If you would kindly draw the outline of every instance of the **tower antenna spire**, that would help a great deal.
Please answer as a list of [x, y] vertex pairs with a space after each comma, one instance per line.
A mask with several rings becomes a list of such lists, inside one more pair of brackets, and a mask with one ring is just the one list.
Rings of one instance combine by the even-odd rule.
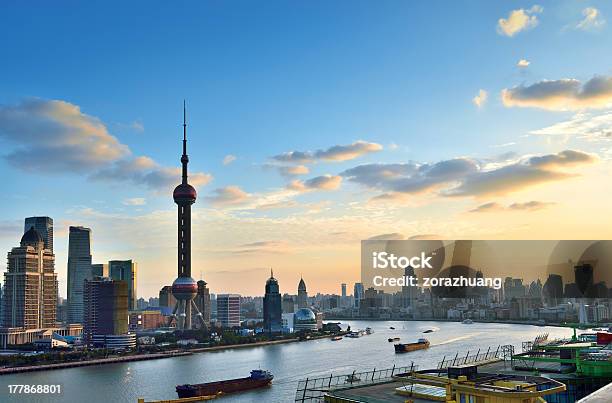
[[187, 180], [188, 172], [187, 167], [189, 160], [187, 153], [187, 147], [186, 126], [187, 128], [186, 119], [186, 102], [184, 99], [183, 106], [183, 153], [181, 158], [182, 168], [182, 183], [187, 185]]

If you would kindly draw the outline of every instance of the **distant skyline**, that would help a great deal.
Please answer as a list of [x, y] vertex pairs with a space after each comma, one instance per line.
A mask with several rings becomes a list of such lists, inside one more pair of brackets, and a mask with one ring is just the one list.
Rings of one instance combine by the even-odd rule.
[[192, 277], [207, 280], [211, 292], [262, 296], [271, 266], [283, 292], [295, 293], [301, 275], [311, 292], [340, 293], [340, 284], [359, 282], [360, 240], [374, 237], [464, 239], [611, 239], [612, 97], [611, 2], [578, 0], [530, 2], [345, 2], [188, 2], [177, 4], [143, 2], [91, 4], [5, 4], [0, 19], [0, 44], [4, 52], [0, 70], [0, 150], [0, 253], [4, 256], [20, 242], [26, 216], [50, 216], [54, 221], [54, 249], [61, 296], [66, 296], [68, 226], [91, 227], [93, 263], [129, 258], [139, 263], [138, 296], [153, 296], [176, 277], [176, 210], [171, 191], [180, 181], [182, 102], [187, 101], [191, 182], [199, 193], [193, 208]]

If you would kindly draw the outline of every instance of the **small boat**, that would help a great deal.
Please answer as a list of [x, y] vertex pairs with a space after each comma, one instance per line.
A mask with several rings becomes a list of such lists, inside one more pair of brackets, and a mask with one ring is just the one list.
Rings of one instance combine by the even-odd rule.
[[274, 377], [269, 371], [257, 369], [252, 371], [249, 377], [226, 380], [197, 384], [192, 384], [176, 385], [176, 392], [180, 398], [215, 396], [222, 394], [243, 391], [262, 387], [270, 385]]
[[388, 329], [395, 330], [395, 327], [392, 326]]
[[332, 341], [336, 341], [341, 340], [344, 338], [341, 336], [335, 336], [331, 338]]
[[466, 319], [462, 321], [462, 324], [473, 324], [474, 322], [470, 319]]
[[415, 343], [411, 343], [403, 344], [399, 343], [394, 345], [395, 351], [397, 353], [403, 353], [410, 352], [422, 349], [426, 349], [430, 347], [430, 342], [426, 339], [421, 338]]
[[372, 328], [370, 327], [366, 327], [365, 332], [368, 335], [375, 333], [374, 332]]
[[351, 333], [346, 334], [346, 337], [351, 338], [358, 338], [362, 336], [363, 335], [363, 331], [359, 330], [360, 331], [349, 332]]
[[389, 342], [399, 341], [400, 339], [400, 337], [392, 337], [394, 338], [389, 338], [388, 341]]
[[434, 331], [435, 330], [429, 329], [422, 332], [425, 333], [433, 333]]

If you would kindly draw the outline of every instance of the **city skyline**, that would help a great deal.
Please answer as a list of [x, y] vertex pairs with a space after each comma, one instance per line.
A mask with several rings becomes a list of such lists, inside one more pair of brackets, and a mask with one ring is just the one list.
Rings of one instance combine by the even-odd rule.
[[[66, 297], [69, 226], [91, 227], [93, 263], [132, 259], [140, 264], [137, 295], [154, 296], [176, 277], [176, 208], [168, 194], [180, 179], [178, 163], [181, 103], [186, 97], [190, 112], [190, 153], [194, 155], [190, 180], [201, 196], [193, 209], [192, 278], [206, 280], [211, 292], [258, 296], [271, 266], [284, 294], [304, 276], [311, 290], [337, 294], [341, 283], [359, 282], [360, 240], [371, 238], [506, 239], [608, 239], [612, 218], [607, 212], [611, 192], [609, 130], [612, 119], [612, 56], [609, 52], [611, 4], [544, 1], [474, 5], [447, 4], [443, 14], [437, 5], [396, 2], [348, 8], [339, 2], [321, 7], [280, 3], [261, 7], [247, 4], [235, 13], [222, 4], [200, 4], [186, 13], [169, 13], [162, 5], [139, 19], [139, 32], [133, 32], [131, 16], [141, 14], [137, 5], [127, 5], [123, 13], [76, 4], [74, 13], [88, 17], [72, 20], [46, 4], [35, 10], [25, 5], [8, 5], [0, 19], [6, 60], [0, 68], [4, 81], [0, 101], [0, 178], [11, 191], [1, 194], [0, 250], [7, 254], [23, 234], [23, 217], [48, 216], [54, 219], [55, 270], [61, 295]], [[23, 35], [10, 34], [22, 30], [23, 13], [31, 14]], [[47, 75], [33, 69], [44, 64]], [[74, 58], [74, 46], [85, 52]], [[109, 19], [115, 28], [106, 33]]]

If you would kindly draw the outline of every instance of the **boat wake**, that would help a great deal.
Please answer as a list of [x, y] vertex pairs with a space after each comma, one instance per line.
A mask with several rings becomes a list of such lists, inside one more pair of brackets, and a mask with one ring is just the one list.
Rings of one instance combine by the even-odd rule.
[[479, 333], [475, 333], [469, 334], [462, 336], [446, 340], [441, 342], [431, 344], [433, 345], [431, 346], [443, 345], [451, 343], [462, 340], [468, 339], [481, 334], [480, 331]]

